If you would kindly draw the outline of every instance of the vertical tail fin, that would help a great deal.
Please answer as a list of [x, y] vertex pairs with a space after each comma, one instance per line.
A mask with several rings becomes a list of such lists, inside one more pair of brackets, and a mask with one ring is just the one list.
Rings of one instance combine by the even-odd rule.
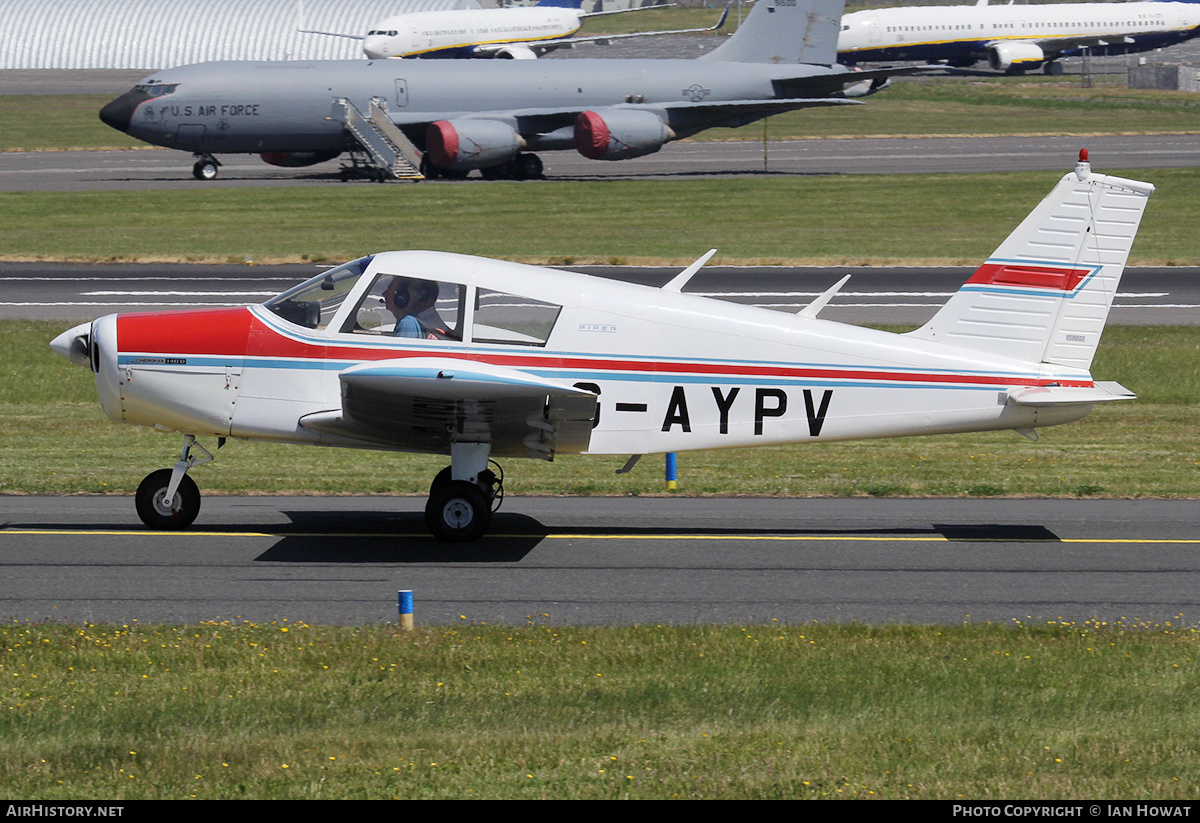
[[1153, 184], [1091, 173], [1085, 149], [1075, 171], [1064, 178], [947, 303], [925, 326], [909, 334], [915, 337], [1021, 359], [1089, 369]]
[[758, 0], [735, 33], [720, 46], [699, 59], [732, 62], [831, 65], [837, 63], [837, 46], [845, 0]]

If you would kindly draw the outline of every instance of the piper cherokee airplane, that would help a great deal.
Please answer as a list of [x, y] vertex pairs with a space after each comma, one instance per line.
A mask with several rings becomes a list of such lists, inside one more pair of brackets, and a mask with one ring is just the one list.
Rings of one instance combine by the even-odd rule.
[[1016, 74], [1042, 66], [1045, 74], [1058, 75], [1064, 70], [1058, 58], [1080, 54], [1084, 48], [1097, 55], [1134, 53], [1168, 46], [1190, 39], [1200, 32], [1200, 7], [1195, 0], [1047, 4], [1033, 5], [989, 5], [987, 0], [980, 0], [973, 6], [900, 7], [862, 11], [844, 15], [839, 43], [839, 60], [848, 66], [863, 62], [910, 61], [942, 62], [962, 68], [986, 59], [992, 69]]
[[563, 453], [631, 454], [623, 472], [645, 453], [1010, 429], [1032, 436], [1037, 428], [1080, 420], [1097, 404], [1134, 397], [1118, 384], [1093, 381], [1089, 369], [1152, 185], [1091, 172], [1083, 151], [1080, 161], [924, 327], [903, 335], [822, 320], [816, 315], [847, 278], [795, 315], [681, 293], [711, 251], [659, 289], [538, 267], [430, 251], [383, 252], [344, 264], [254, 307], [105, 316], [59, 334], [51, 349], [94, 372], [102, 408], [113, 420], [184, 433], [183, 453], [173, 467], [149, 473], [136, 492], [136, 510], [150, 529], [181, 529], [193, 523], [201, 496], [187, 471], [213, 458], [196, 437], [236, 438], [449, 455], [449, 464], [433, 480], [424, 517], [440, 541], [470, 541], [483, 535], [502, 496], [502, 474], [490, 468], [493, 456], [552, 459]]
[[591, 42], [604, 43], [617, 39], [708, 32], [717, 30], [724, 24], [728, 9], [715, 26], [705, 28], [572, 37], [587, 18], [647, 10], [657, 6], [634, 7], [604, 12], [583, 12], [580, 7], [583, 0], [543, 0], [533, 6], [490, 9], [457, 9], [403, 14], [390, 17], [371, 27], [365, 36], [301, 30], [308, 33], [362, 40], [364, 54], [371, 59], [406, 58], [459, 58], [536, 59], [539, 55], [561, 47]]
[[258, 153], [267, 162], [283, 166], [304, 166], [335, 158], [341, 153], [371, 150], [375, 167], [388, 166], [371, 149], [377, 136], [408, 158], [413, 174], [460, 176], [478, 168], [487, 176], [540, 177], [543, 165], [535, 151], [575, 150], [594, 160], [620, 160], [655, 153], [668, 141], [685, 138], [712, 127], [744, 125], [778, 113], [808, 107], [856, 103], [845, 97], [867, 94], [884, 86], [889, 75], [914, 69], [852, 71], [836, 63], [836, 45], [843, 0], [760, 0], [736, 33], [715, 50], [697, 59], [577, 59], [557, 61], [422, 61], [212, 62], [157, 72], [102, 108], [99, 116], [107, 124], [146, 142], [196, 153], [195, 176], [204, 180], [217, 176], [219, 153]]

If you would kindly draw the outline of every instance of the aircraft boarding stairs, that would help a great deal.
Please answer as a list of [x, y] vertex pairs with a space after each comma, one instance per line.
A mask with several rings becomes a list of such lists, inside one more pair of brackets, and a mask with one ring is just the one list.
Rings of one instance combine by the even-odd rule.
[[342, 122], [344, 127], [356, 140], [370, 159], [370, 163], [361, 161], [352, 155], [352, 165], [342, 167], [342, 179], [346, 180], [353, 176], [368, 176], [382, 182], [388, 177], [418, 180], [425, 178], [420, 170], [421, 153], [416, 147], [391, 120], [384, 99], [377, 97], [371, 98], [368, 115], [364, 116], [348, 98], [338, 97], [333, 100], [333, 119]]

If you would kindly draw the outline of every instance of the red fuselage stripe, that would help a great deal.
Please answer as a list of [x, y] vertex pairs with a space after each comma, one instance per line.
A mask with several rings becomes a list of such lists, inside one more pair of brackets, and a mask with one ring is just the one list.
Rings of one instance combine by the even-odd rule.
[[260, 321], [246, 308], [120, 315], [118, 319], [118, 347], [122, 353], [322, 360], [368, 361], [442, 355], [447, 357], [526, 369], [575, 370], [590, 373], [625, 373], [709, 375], [738, 379], [771, 378], [928, 383], [951, 385], [1039, 386], [1054, 383], [1064, 386], [1092, 386], [1092, 381], [1067, 381], [1029, 376], [940, 373], [922, 373], [832, 368], [613, 359], [582, 356], [536, 356], [480, 351], [431, 352], [427, 347], [409, 348], [326, 345], [297, 340]]

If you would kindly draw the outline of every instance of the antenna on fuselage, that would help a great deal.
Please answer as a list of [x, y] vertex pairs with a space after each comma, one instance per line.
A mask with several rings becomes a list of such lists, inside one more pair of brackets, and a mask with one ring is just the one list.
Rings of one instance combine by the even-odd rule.
[[688, 267], [677, 275], [670, 281], [662, 287], [663, 291], [679, 293], [695, 273], [699, 271], [710, 258], [716, 253], [717, 249], [710, 249], [707, 253], [703, 255]]
[[811, 303], [797, 313], [800, 317], [816, 318], [818, 314], [824, 307], [840, 290], [845, 283], [850, 279], [851, 275], [848, 274], [820, 295]]

